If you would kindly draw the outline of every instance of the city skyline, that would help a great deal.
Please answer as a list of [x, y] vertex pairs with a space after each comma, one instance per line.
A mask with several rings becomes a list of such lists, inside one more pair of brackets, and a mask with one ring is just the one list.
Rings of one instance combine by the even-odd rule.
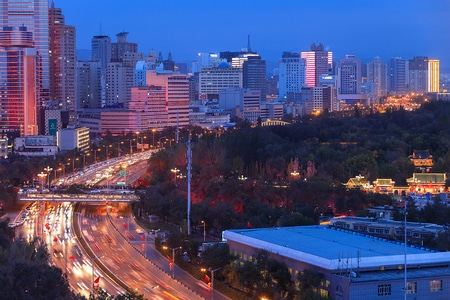
[[251, 36], [251, 48], [268, 61], [277, 62], [283, 51], [299, 52], [308, 50], [312, 43], [323, 43], [327, 50], [332, 51], [334, 59], [344, 58], [346, 54], [352, 54], [366, 62], [378, 56], [385, 61], [397, 55], [410, 60], [415, 56], [426, 56], [440, 60], [442, 68], [450, 69], [450, 22], [450, 2], [443, 0], [437, 0], [431, 5], [418, 0], [408, 1], [404, 0], [392, 1], [384, 0], [370, 3], [353, 0], [344, 2], [324, 1], [318, 3], [287, 0], [265, 3], [263, 7], [250, 2], [229, 1], [222, 7], [210, 2], [198, 0], [193, 3], [176, 0], [153, 3], [143, 0], [128, 2], [126, 6], [118, 1], [109, 1], [107, 7], [102, 1], [67, 1], [55, 0], [55, 7], [61, 7], [66, 18], [66, 24], [75, 25], [77, 32], [77, 49], [89, 49], [92, 37], [99, 34], [108, 35], [114, 40], [117, 33], [124, 31], [129, 32], [128, 41], [139, 43], [139, 51], [147, 54], [152, 49], [162, 53], [165, 58], [170, 51], [175, 61], [192, 61], [198, 52], [237, 51], [247, 47], [247, 35]]

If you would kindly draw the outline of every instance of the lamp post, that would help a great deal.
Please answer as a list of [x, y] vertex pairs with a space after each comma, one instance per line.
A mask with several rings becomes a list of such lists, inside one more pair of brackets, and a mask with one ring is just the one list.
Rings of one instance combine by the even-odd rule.
[[41, 179], [42, 179], [41, 188], [41, 194], [43, 190], [44, 181], [45, 182], [43, 178], [44, 178], [48, 175], [42, 172], [36, 175]]
[[139, 148], [138, 150], [139, 142], [139, 133], [141, 132], [137, 131], [136, 134], [136, 152], [138, 152]]
[[203, 231], [204, 243], [206, 240], [206, 224], [204, 220], [201, 221], [201, 222], [203, 225]]
[[45, 169], [44, 167], [44, 171], [48, 172], [47, 173], [47, 185], [49, 189], [50, 187], [50, 172], [54, 169], [48, 166]]
[[170, 250], [172, 251], [172, 261], [170, 263], [170, 267], [172, 271], [172, 278], [175, 278], [174, 270], [175, 256], [175, 250], [179, 248], [174, 247], [176, 248], [169, 248], [165, 246], [164, 245], [163, 249]]
[[168, 138], [165, 136], [160, 138], [159, 139], [158, 143], [160, 148], [162, 148], [162, 145], [161, 140]]
[[153, 129], [152, 130], [153, 138], [152, 144], [153, 146], [153, 150], [155, 146], [155, 131], [157, 130]]
[[213, 300], [214, 298], [214, 276], [215, 272], [221, 269], [222, 268], [218, 268], [211, 271], [211, 299]]
[[176, 182], [177, 174], [180, 170], [176, 168], [172, 168], [174, 169], [170, 169], [172, 170], [170, 171], [174, 173], [174, 183], [176, 186]]

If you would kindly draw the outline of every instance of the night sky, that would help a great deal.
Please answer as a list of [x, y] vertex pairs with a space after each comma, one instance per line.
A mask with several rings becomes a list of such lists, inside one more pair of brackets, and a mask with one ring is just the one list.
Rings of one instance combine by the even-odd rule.
[[426, 56], [441, 60], [441, 67], [450, 68], [450, 0], [385, 0], [371, 1], [351, 0], [339, 1], [333, 0], [311, 1], [299, 0], [262, 0], [258, 1], [232, 0], [225, 1], [185, 0], [107, 0], [55, 0], [55, 6], [63, 9], [67, 24], [76, 26], [77, 32], [77, 49], [89, 49], [92, 36], [101, 34], [110, 36], [113, 42], [117, 41], [115, 35], [123, 30], [129, 32], [128, 41], [138, 43], [140, 52], [147, 54], [151, 49], [162, 52], [164, 59], [170, 50], [175, 61], [192, 61], [198, 52], [238, 51], [247, 47], [247, 36], [251, 36], [251, 48], [259, 53], [264, 60], [277, 62], [283, 51], [300, 52], [309, 50], [312, 43], [323, 43], [328, 50], [333, 51], [333, 60], [343, 58], [347, 54], [353, 54], [365, 61], [377, 56], [386, 61], [393, 56], [401, 56], [409, 60], [415, 56]]

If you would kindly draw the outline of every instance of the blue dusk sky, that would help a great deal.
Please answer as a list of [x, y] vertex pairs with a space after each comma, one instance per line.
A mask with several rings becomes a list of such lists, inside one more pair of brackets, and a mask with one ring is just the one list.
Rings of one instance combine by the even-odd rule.
[[441, 60], [441, 68], [450, 68], [450, 0], [378, 0], [374, 1], [348, 0], [343, 1], [335, 0], [276, 0], [230, 0], [226, 1], [184, 0], [54, 0], [55, 6], [63, 9], [67, 24], [75, 26], [77, 31], [77, 49], [89, 49], [92, 35], [109, 35], [114, 43], [118, 32], [124, 31], [129, 32], [128, 41], [138, 43], [140, 52], [147, 53], [152, 49], [162, 53], [164, 58], [171, 52], [174, 60], [180, 62], [192, 61], [198, 52], [238, 51], [247, 47], [247, 38], [250, 34], [252, 51], [257, 51], [266, 61], [277, 62], [283, 51], [297, 52], [309, 51], [311, 43], [322, 43], [328, 50], [333, 52], [333, 59], [338, 60], [348, 54], [354, 54], [365, 62], [376, 56], [380, 57], [385, 61], [394, 56], [400, 56], [410, 60], [414, 56], [426, 56]]

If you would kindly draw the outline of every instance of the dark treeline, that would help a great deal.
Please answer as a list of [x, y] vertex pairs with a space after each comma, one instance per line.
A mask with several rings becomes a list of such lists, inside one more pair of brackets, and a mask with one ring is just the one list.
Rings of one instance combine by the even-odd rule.
[[[195, 128], [191, 131], [192, 141], [192, 177], [191, 188], [192, 210], [191, 219], [194, 226], [205, 219], [209, 229], [217, 233], [227, 228], [257, 227], [317, 224], [320, 215], [349, 213], [356, 214], [371, 206], [392, 204], [391, 196], [376, 194], [366, 194], [357, 190], [346, 190], [344, 184], [349, 178], [361, 175], [371, 182], [379, 178], [391, 178], [400, 186], [406, 186], [406, 179], [412, 177], [414, 169], [409, 157], [414, 150], [429, 150], [434, 160], [433, 172], [449, 173], [450, 161], [450, 103], [442, 102], [425, 103], [417, 111], [407, 111], [402, 108], [382, 113], [361, 114], [356, 107], [352, 117], [336, 118], [331, 114], [325, 113], [317, 117], [305, 117], [294, 125], [252, 128], [242, 121], [236, 129], [208, 131]], [[177, 223], [186, 218], [187, 182], [186, 177], [186, 144], [180, 143], [175, 147], [162, 151], [151, 157], [147, 181], [151, 184], [143, 194], [141, 206], [150, 214], [158, 215], [167, 221]], [[417, 214], [417, 220], [435, 222], [426, 218], [427, 214]], [[174, 168], [178, 169], [177, 173], [172, 172]]]

